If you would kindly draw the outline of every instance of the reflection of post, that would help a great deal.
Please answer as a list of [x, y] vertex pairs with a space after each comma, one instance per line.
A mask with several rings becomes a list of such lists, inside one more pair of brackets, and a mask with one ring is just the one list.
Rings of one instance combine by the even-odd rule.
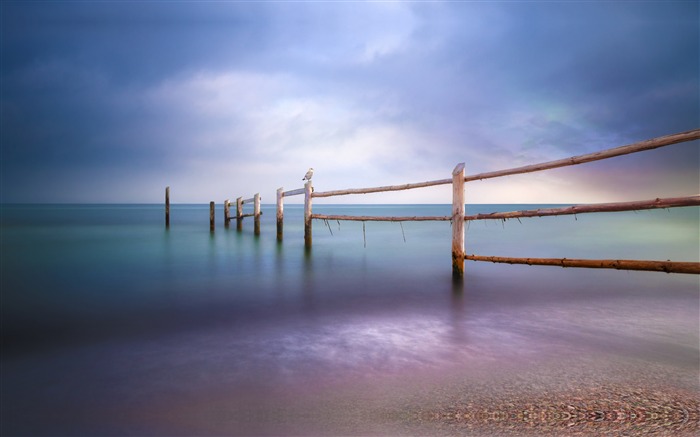
[[215, 202], [211, 200], [210, 205], [210, 230], [212, 233], [215, 229]]
[[254, 235], [260, 235], [260, 196], [257, 192], [254, 196]]
[[242, 213], [243, 208], [242, 197], [240, 197], [236, 199], [236, 211], [237, 225], [237, 229], [238, 231], [242, 231], [242, 224], [243, 220]]
[[230, 224], [231, 217], [230, 216], [230, 201], [231, 200], [227, 199], [224, 202], [224, 224], [226, 228], [228, 228]]
[[312, 244], [312, 221], [311, 217], [312, 213], [312, 199], [311, 195], [313, 191], [312, 182], [308, 180], [304, 186], [305, 199], [304, 208], [304, 229], [305, 247], [310, 248]]
[[276, 203], [277, 207], [276, 212], [277, 234], [277, 241], [283, 241], [283, 199], [284, 195], [282, 186], [277, 190]]
[[464, 230], [464, 221], [465, 209], [464, 205], [465, 163], [459, 163], [453, 171], [453, 190], [452, 221], [452, 270], [454, 278], [462, 278], [464, 274], [464, 262], [465, 246], [464, 239], [465, 235]]
[[170, 224], [170, 187], [168, 186], [165, 191], [165, 224], [166, 228], [169, 228]]

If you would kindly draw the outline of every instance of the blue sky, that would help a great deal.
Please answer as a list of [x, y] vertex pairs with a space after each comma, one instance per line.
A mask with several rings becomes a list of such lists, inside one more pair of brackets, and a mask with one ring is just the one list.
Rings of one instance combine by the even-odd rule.
[[[699, 90], [700, 41], [698, 1], [520, 2], [133, 2], [3, 1], [0, 5], [2, 24], [2, 149], [2, 202], [162, 202], [164, 186], [171, 185], [173, 202], [209, 202], [261, 193], [264, 203], [274, 203], [276, 188], [297, 189], [308, 167], [314, 166], [316, 190], [397, 184], [447, 178], [456, 164], [465, 161], [468, 174], [563, 158], [700, 127]], [[696, 142], [577, 167], [467, 184], [468, 203], [600, 202], [698, 194], [700, 156]], [[400, 193], [334, 198], [332, 202], [403, 202], [450, 203], [449, 186]]]

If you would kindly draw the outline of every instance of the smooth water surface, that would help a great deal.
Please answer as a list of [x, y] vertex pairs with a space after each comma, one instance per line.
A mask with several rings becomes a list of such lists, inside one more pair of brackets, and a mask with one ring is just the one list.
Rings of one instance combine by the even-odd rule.
[[[279, 400], [343, 397], [344, 390], [357, 384], [379, 385], [393, 378], [428, 378], [458, 369], [530, 366], [580, 356], [626, 361], [664, 367], [671, 374], [692, 375], [698, 372], [699, 285], [697, 276], [466, 262], [464, 282], [451, 281], [450, 222], [364, 223], [314, 221], [313, 249], [304, 250], [302, 206], [285, 205], [284, 242], [276, 242], [274, 206], [263, 206], [262, 235], [254, 236], [252, 218], [245, 219], [242, 231], [223, 227], [223, 211], [218, 210], [215, 233], [209, 232], [208, 205], [172, 205], [170, 230], [165, 230], [163, 205], [3, 205], [2, 210], [2, 435], [81, 435], [266, 434], [290, 429], [273, 411]], [[698, 208], [469, 223], [466, 234], [466, 251], [481, 255], [698, 261]], [[450, 215], [450, 205], [335, 206], [313, 205], [317, 213], [363, 215]], [[539, 207], [518, 205], [467, 205], [467, 214]], [[335, 429], [314, 427], [313, 413], [293, 433], [337, 434]], [[255, 417], [234, 414], [254, 405]], [[267, 428], [262, 422], [276, 422], [277, 428]]]

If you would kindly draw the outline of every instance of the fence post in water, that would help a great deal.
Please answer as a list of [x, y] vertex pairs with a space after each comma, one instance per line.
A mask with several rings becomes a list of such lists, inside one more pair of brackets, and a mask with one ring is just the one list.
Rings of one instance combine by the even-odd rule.
[[276, 219], [277, 227], [276, 225], [277, 233], [277, 241], [282, 241], [283, 239], [283, 187], [280, 187], [276, 193], [276, 206], [277, 204], [276, 213]]
[[312, 182], [310, 180], [305, 183], [304, 188], [305, 197], [304, 206], [304, 233], [305, 245], [306, 249], [311, 248], [312, 242], [312, 197], [311, 197], [313, 190]]
[[254, 196], [254, 235], [258, 236], [259, 234], [260, 236], [260, 214], [261, 216], [260, 207], [260, 196], [257, 192]]
[[453, 190], [452, 219], [452, 268], [453, 278], [462, 278], [464, 274], [465, 236], [464, 227], [465, 205], [464, 207], [465, 163], [459, 163], [453, 171]]
[[215, 229], [215, 202], [211, 200], [210, 205], [210, 230], [212, 233]]
[[166, 229], [169, 228], [170, 224], [170, 188], [168, 185], [165, 190], [165, 223]]
[[237, 231], [242, 231], [242, 226], [243, 218], [242, 216], [243, 212], [243, 208], [242, 197], [240, 197], [236, 199], [236, 211], [237, 227]]
[[230, 216], [230, 201], [231, 200], [227, 199], [224, 202], [224, 224], [226, 228], [228, 228], [230, 224], [231, 217]]

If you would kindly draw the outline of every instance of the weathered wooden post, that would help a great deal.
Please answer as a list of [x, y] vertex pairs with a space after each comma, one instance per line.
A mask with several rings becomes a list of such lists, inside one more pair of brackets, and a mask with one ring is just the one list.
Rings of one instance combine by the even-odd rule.
[[230, 201], [231, 200], [227, 199], [224, 202], [224, 225], [227, 229], [229, 227], [231, 218], [230, 215]]
[[464, 237], [465, 239], [464, 225], [465, 205], [464, 207], [465, 163], [459, 163], [452, 172], [453, 178], [452, 183], [453, 187], [452, 224], [452, 266], [453, 278], [462, 278], [464, 274], [464, 262], [465, 248]]
[[237, 227], [237, 231], [242, 231], [243, 213], [243, 208], [242, 197], [240, 197], [236, 199], [236, 209]]
[[211, 200], [210, 205], [210, 231], [214, 233], [215, 227], [215, 202]]
[[276, 213], [276, 219], [277, 227], [276, 225], [277, 233], [277, 241], [283, 241], [283, 200], [284, 196], [283, 191], [283, 187], [280, 187], [276, 193], [276, 206], [277, 204]]
[[312, 221], [311, 217], [312, 213], [312, 196], [313, 188], [312, 183], [310, 180], [305, 183], [304, 188], [305, 199], [304, 204], [304, 232], [305, 246], [308, 250], [312, 245]]
[[166, 229], [169, 228], [170, 224], [170, 188], [168, 185], [165, 190], [165, 223]]
[[254, 235], [258, 236], [259, 234], [260, 236], [260, 214], [261, 216], [260, 207], [260, 198], [261, 200], [259, 193], [254, 194]]

